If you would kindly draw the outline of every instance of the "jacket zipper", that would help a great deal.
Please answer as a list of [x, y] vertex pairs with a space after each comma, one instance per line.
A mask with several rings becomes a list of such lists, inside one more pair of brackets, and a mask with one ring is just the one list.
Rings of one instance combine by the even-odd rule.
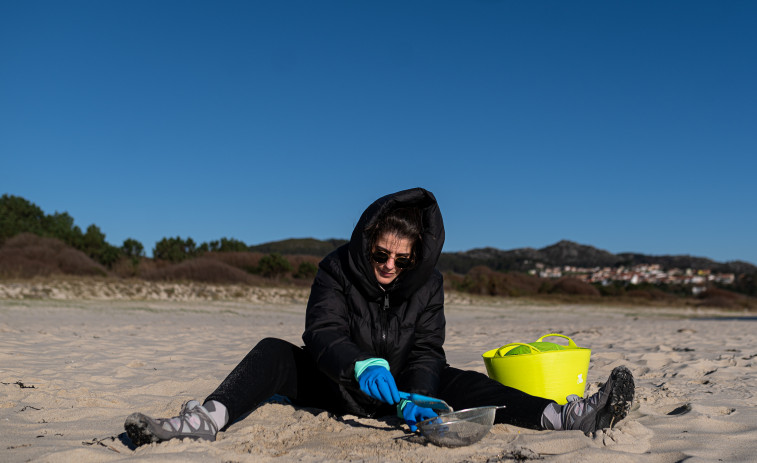
[[387, 351], [388, 323], [389, 301], [389, 297], [388, 293], [384, 293], [384, 298], [383, 305], [381, 313], [382, 323], [381, 329], [382, 347], [382, 354], [385, 354]]

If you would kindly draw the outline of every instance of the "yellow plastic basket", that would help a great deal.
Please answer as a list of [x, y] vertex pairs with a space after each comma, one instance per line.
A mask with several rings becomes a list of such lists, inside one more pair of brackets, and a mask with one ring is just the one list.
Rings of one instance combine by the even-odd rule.
[[[555, 336], [567, 339], [569, 344], [562, 350], [541, 351], [530, 344], [513, 343], [485, 352], [483, 357], [488, 376], [504, 385], [514, 388], [535, 396], [547, 398], [562, 404], [567, 402], [567, 396], [574, 394], [583, 397], [585, 392], [586, 380], [589, 366], [591, 350], [577, 346], [570, 337], [554, 333], [542, 336], [535, 342], [540, 342], [546, 338]], [[509, 350], [519, 346], [527, 346], [531, 353], [516, 355], [505, 355]]]

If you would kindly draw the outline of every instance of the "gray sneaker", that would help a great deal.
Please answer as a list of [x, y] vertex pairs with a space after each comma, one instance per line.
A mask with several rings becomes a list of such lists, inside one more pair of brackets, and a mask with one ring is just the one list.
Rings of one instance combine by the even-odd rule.
[[134, 413], [128, 416], [124, 425], [127, 434], [133, 443], [138, 446], [155, 442], [159, 442], [176, 438], [180, 439], [184, 438], [215, 441], [218, 430], [216, 424], [204, 407], [195, 400], [191, 400], [183, 405], [179, 416], [167, 419], [163, 418], [154, 419], [140, 413]]
[[607, 382], [602, 386], [598, 392], [586, 399], [581, 399], [576, 396], [569, 398], [569, 402], [560, 407], [558, 423], [548, 421], [543, 425], [547, 429], [580, 430], [587, 435], [600, 429], [611, 428], [614, 424], [627, 416], [634, 398], [635, 387], [632, 373], [624, 366], [620, 366], [613, 369]]

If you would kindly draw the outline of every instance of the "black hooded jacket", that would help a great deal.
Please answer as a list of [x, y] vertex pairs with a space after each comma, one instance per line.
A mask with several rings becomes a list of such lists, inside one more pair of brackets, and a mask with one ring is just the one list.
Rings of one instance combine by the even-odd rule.
[[[311, 291], [307, 307], [305, 330], [303, 336], [306, 350], [313, 356], [320, 370], [334, 381], [344, 400], [345, 412], [361, 415], [374, 415], [380, 411], [380, 403], [361, 392], [354, 376], [354, 362], [378, 357], [387, 360], [400, 390], [434, 396], [438, 388], [440, 372], [446, 363], [443, 347], [445, 332], [443, 277], [435, 267], [441, 252], [445, 236], [442, 218], [435, 198], [432, 193], [420, 187], [388, 195], [377, 200], [365, 210], [353, 231], [350, 242], [334, 251], [321, 261]], [[422, 210], [423, 229], [420, 252], [413, 267], [402, 271], [394, 281], [385, 288], [378, 283], [369, 257], [370, 241], [366, 230], [388, 211], [398, 208], [413, 206]]]

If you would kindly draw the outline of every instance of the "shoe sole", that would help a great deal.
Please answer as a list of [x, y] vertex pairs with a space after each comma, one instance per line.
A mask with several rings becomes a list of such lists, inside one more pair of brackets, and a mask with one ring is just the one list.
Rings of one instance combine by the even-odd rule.
[[127, 417], [124, 427], [128, 436], [135, 445], [139, 446], [166, 441], [172, 439], [185, 439], [215, 441], [215, 436], [195, 436], [184, 434], [172, 434], [160, 428], [156, 428], [154, 422], [148, 417], [140, 413], [133, 413]]
[[158, 436], [154, 435], [150, 429], [150, 424], [147, 417], [140, 413], [133, 413], [127, 417], [124, 425], [127, 435], [136, 446], [140, 446], [162, 441]]
[[624, 366], [618, 366], [611, 372], [610, 379], [613, 383], [609, 398], [606, 407], [609, 413], [603, 413], [599, 414], [596, 429], [612, 428], [615, 423], [626, 417], [629, 412], [634, 399], [635, 387], [633, 376], [630, 370]]

